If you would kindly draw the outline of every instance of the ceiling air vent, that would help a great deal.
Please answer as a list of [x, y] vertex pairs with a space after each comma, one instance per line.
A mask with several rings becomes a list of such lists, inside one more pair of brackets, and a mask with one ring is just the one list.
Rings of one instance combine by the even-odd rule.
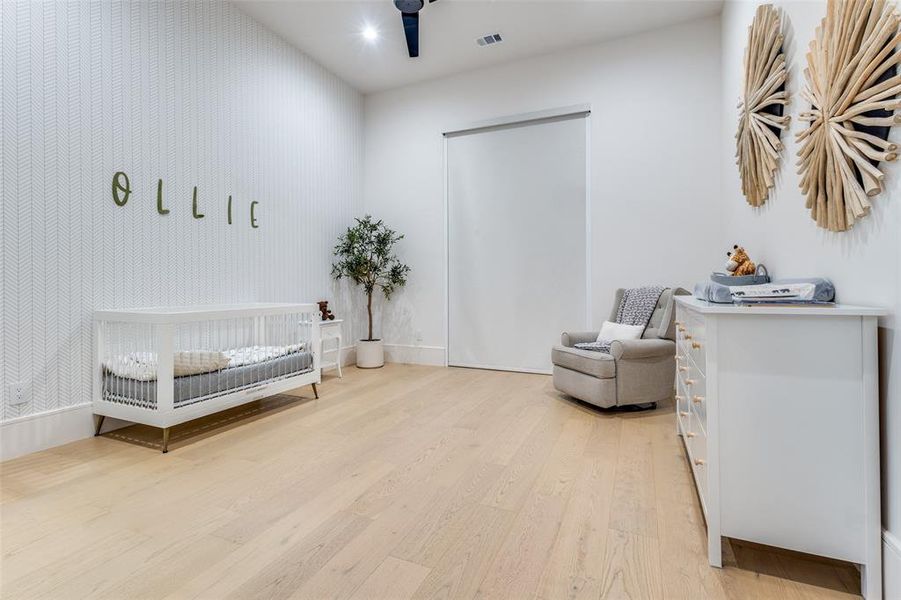
[[476, 39], [476, 43], [480, 46], [486, 46], [501, 43], [503, 40], [499, 33], [494, 33]]

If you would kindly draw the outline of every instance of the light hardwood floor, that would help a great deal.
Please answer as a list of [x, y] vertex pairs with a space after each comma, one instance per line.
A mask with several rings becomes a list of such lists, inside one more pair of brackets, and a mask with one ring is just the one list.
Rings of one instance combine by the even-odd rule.
[[604, 413], [565, 399], [552, 389], [550, 377], [476, 370], [390, 365], [378, 371], [347, 370], [344, 379], [327, 378], [316, 401], [307, 388], [176, 428], [168, 455], [158, 453], [159, 431], [138, 425], [0, 465], [0, 597], [5, 598], [152, 598], [447, 599], [494, 598], [554, 600], [568, 598], [848, 598], [860, 591], [855, 570], [849, 566], [749, 545], [726, 544], [726, 569], [709, 568], [705, 555], [705, 528], [669, 405], [652, 412]]

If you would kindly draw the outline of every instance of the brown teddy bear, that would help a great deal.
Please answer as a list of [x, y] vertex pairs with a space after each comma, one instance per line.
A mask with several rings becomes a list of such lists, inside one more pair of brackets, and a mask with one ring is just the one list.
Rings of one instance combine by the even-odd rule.
[[734, 244], [733, 251], [727, 252], [729, 259], [726, 265], [726, 269], [730, 272], [732, 276], [741, 276], [754, 275], [756, 271], [756, 265], [749, 257], [743, 247]]
[[320, 311], [322, 321], [330, 320], [334, 320], [336, 318], [328, 308], [328, 301], [318, 301], [318, 307]]

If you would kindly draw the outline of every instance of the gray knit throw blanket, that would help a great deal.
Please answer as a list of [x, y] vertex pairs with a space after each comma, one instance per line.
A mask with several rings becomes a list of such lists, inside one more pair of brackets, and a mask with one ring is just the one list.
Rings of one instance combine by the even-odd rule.
[[[666, 288], [661, 286], [647, 286], [636, 288], [625, 289], [617, 314], [616, 323], [631, 325], [639, 325], [646, 328], [661, 295]], [[612, 340], [599, 340], [599, 341], [575, 344], [575, 348], [610, 354]]]

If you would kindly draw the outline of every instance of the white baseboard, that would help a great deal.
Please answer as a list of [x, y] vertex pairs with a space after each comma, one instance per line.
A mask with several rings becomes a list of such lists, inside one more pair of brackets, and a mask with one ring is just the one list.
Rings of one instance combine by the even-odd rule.
[[[93, 436], [94, 432], [93, 414], [91, 404], [87, 403], [57, 409], [32, 415], [14, 418], [0, 424], [0, 462]], [[116, 419], [107, 418], [104, 424], [103, 432], [114, 430], [130, 424]]]
[[883, 597], [886, 599], [901, 599], [901, 540], [887, 530], [883, 530], [882, 538], [883, 540]]
[[[342, 367], [355, 364], [355, 346], [342, 346], [341, 363]], [[323, 350], [322, 356], [323, 362], [333, 362], [334, 360], [332, 356], [335, 352], [334, 348]]]
[[352, 366], [356, 364], [355, 346], [347, 346], [343, 348], [342, 359], [342, 367], [348, 366]]
[[405, 345], [398, 344], [384, 344], [385, 352], [386, 362], [396, 363], [426, 365], [435, 366], [445, 366], [445, 348], [437, 346]]
[[[445, 347], [395, 344], [384, 344], [385, 361], [389, 363], [412, 364], [435, 366], [445, 366]], [[355, 364], [355, 346], [344, 346], [342, 353], [342, 367]], [[334, 354], [334, 350], [326, 350], [323, 355]], [[330, 355], [326, 360], [333, 360]]]

